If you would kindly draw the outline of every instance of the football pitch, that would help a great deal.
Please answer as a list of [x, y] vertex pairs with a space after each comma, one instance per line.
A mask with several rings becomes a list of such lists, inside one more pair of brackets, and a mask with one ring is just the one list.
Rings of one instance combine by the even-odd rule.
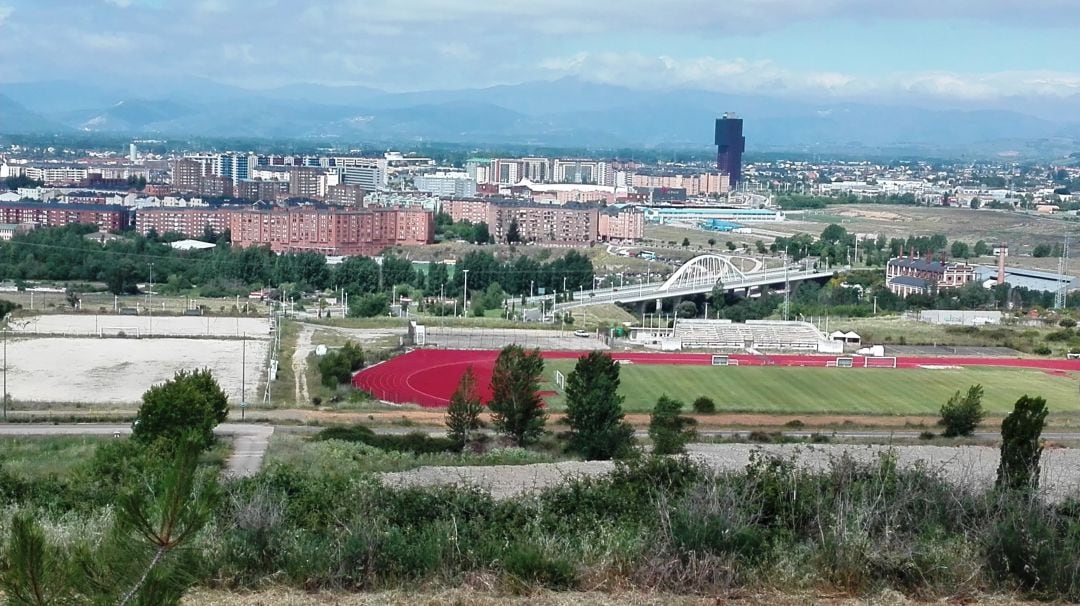
[[[688, 407], [699, 396], [711, 397], [721, 412], [814, 414], [935, 415], [952, 394], [977, 383], [984, 387], [983, 405], [989, 414], [1000, 415], [1008, 413], [1017, 399], [1025, 394], [1045, 398], [1052, 413], [1080, 412], [1080, 374], [1037, 369], [976, 367], [958, 369], [895, 369], [825, 368], [773, 366], [759, 367], [725, 367], [647, 364], [621, 364], [621, 394], [625, 397], [624, 409], [629, 412], [647, 412], [663, 394], [684, 402]], [[567, 375], [573, 370], [574, 360], [549, 360], [545, 366], [545, 390], [555, 391], [554, 374], [557, 369]], [[563, 409], [563, 398], [560, 394], [546, 398], [554, 410]]]

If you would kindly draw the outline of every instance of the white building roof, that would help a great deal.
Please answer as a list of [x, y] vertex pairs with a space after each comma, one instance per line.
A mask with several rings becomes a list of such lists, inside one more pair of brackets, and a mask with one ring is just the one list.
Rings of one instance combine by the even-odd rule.
[[213, 248], [217, 245], [214, 244], [191, 239], [184, 239], [186, 240], [181, 240], [170, 243], [171, 247], [178, 250], [201, 250]]

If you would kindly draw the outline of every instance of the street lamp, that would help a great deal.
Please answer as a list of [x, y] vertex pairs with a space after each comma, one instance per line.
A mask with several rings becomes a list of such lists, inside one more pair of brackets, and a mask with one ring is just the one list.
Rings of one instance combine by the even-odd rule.
[[464, 269], [463, 301], [463, 310], [462, 317], [467, 317], [467, 292], [468, 294], [467, 283], [469, 269]]
[[3, 329], [3, 421], [7, 421], [8, 398], [7, 385], [7, 341], [8, 327], [5, 325]]

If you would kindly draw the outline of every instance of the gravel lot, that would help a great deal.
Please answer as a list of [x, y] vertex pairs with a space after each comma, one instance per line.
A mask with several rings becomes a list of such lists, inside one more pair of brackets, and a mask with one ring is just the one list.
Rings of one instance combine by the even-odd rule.
[[141, 316], [59, 314], [51, 314], [13, 320], [11, 324], [12, 331], [37, 334], [80, 335], [98, 335], [100, 330], [112, 336], [123, 330], [130, 336], [136, 334], [136, 329], [141, 336], [153, 335], [160, 336], [238, 337], [245, 335], [253, 339], [269, 339], [269, 323], [266, 318], [193, 316], [159, 316], [155, 317]]
[[[611, 462], [559, 462], [561, 463], [514, 466], [462, 467], [427, 467], [403, 472], [383, 474], [383, 478], [389, 485], [408, 486], [421, 486], [455, 484], [475, 485], [489, 491], [497, 498], [507, 498], [558, 484], [572, 477], [604, 475], [614, 467]], [[854, 445], [797, 445], [695, 444], [687, 448], [692, 456], [717, 471], [735, 471], [743, 469], [749, 462], [750, 454], [756, 450], [786, 456], [795, 455], [800, 466], [807, 469], [823, 469], [834, 458], [845, 452], [857, 460], [870, 461], [891, 447]], [[931, 469], [940, 470], [944, 476], [958, 486], [968, 488], [985, 488], [993, 484], [998, 462], [998, 448], [977, 446], [948, 447], [932, 446], [894, 446], [900, 466], [910, 467], [920, 462]], [[1049, 449], [1044, 452], [1041, 490], [1049, 500], [1057, 502], [1080, 492], [1080, 449]]]
[[[241, 394], [242, 350], [244, 342], [240, 340], [165, 338], [158, 339], [94, 338], [10, 338], [7, 344], [7, 391], [16, 402], [136, 403], [149, 387], [172, 377], [180, 369], [210, 368], [232, 403], [239, 403]], [[248, 401], [259, 400], [258, 387], [264, 379], [269, 340], [246, 340], [246, 380]]]

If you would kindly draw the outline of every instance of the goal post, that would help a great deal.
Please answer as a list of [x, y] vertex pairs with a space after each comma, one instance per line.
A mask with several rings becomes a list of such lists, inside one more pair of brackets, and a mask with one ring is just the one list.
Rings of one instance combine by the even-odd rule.
[[141, 333], [139, 327], [100, 326], [98, 330], [98, 337], [128, 337], [141, 338]]
[[565, 389], [566, 378], [564, 373], [559, 370], [554, 370], [554, 380], [556, 388], [560, 390], [564, 391]]
[[897, 368], [897, 357], [866, 357], [864, 360], [864, 368]]
[[711, 366], [738, 366], [739, 364], [738, 360], [732, 359], [727, 355], [721, 355], [713, 355], [711, 359]]

